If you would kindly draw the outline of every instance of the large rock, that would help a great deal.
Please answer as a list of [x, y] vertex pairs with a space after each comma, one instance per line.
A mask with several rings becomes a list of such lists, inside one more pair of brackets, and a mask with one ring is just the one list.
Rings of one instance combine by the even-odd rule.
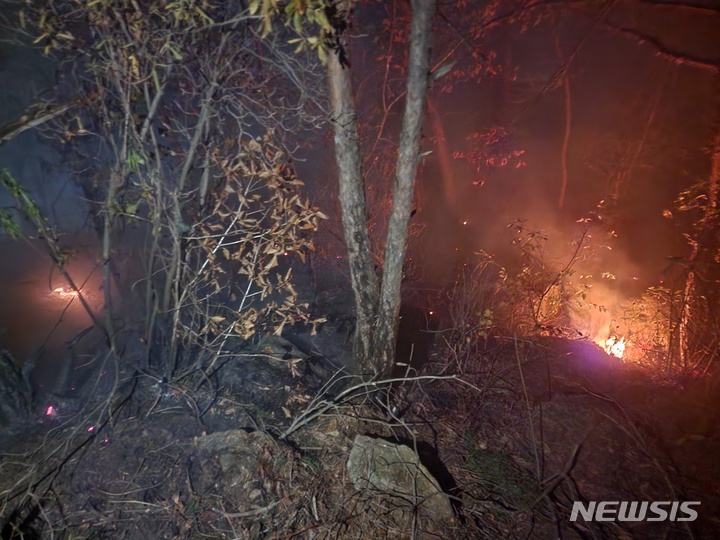
[[386, 498], [390, 504], [400, 507], [417, 508], [432, 520], [452, 520], [454, 514], [448, 497], [441, 489], [438, 482], [420, 461], [418, 455], [407, 446], [394, 444], [384, 440], [357, 435], [347, 463], [348, 474], [356, 489], [373, 493]]

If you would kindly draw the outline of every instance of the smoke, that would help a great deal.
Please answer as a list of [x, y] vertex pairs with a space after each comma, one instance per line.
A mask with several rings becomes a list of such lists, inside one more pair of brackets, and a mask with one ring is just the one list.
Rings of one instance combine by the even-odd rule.
[[577, 301], [571, 303], [569, 309], [569, 316], [573, 327], [585, 336], [602, 345], [613, 335], [613, 320], [623, 301], [623, 294], [602, 283], [589, 284]]
[[[18, 241], [0, 240], [0, 250], [13, 264], [0, 265], [0, 305], [4, 307], [0, 312], [0, 349], [7, 349], [19, 364], [32, 360], [38, 365], [33, 377], [36, 384], [50, 388], [66, 360], [69, 349], [68, 345], [80, 332], [94, 324], [88, 314], [74, 295], [61, 293], [70, 289], [68, 284], [43, 253], [43, 246], [38, 243], [31, 245]], [[102, 274], [92, 251], [83, 249], [76, 252], [66, 263], [66, 268], [90, 306], [96, 313], [100, 313], [103, 305]], [[78, 240], [77, 245], [83, 245], [83, 241]]]

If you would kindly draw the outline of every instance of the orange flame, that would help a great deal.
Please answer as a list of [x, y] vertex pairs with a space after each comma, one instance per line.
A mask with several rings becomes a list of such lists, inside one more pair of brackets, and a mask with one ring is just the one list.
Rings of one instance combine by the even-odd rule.
[[56, 297], [64, 299], [68, 299], [77, 297], [78, 293], [76, 291], [64, 289], [63, 287], [56, 287], [52, 292]]
[[619, 338], [615, 336], [609, 337], [602, 346], [606, 353], [610, 355], [614, 356], [618, 358], [622, 358], [626, 348], [626, 344], [624, 336]]

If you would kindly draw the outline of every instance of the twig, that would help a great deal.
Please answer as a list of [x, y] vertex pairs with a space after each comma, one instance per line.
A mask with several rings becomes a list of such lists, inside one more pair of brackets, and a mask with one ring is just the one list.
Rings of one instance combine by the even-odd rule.
[[533, 445], [533, 449], [536, 465], [536, 472], [538, 482], [542, 481], [542, 467], [540, 457], [538, 451], [538, 442], [535, 433], [530, 403], [527, 388], [522, 369], [519, 353], [519, 349], [517, 344], [517, 340], [514, 341], [517, 364], [522, 386], [528, 415], [529, 427]]
[[222, 515], [227, 518], [240, 518], [256, 516], [261, 515], [271, 510], [277, 506], [282, 502], [282, 499], [263, 507], [251, 510], [244, 512], [230, 513], [219, 509], [212, 506], [211, 510], [217, 513]]

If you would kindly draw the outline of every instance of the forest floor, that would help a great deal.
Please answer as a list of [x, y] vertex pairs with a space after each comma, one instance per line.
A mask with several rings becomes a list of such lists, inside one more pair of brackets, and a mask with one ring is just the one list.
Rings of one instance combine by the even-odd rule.
[[[266, 337], [218, 365], [210, 378], [191, 377], [169, 383], [142, 372], [103, 367], [97, 380], [89, 376], [77, 396], [45, 397], [35, 422], [7, 432], [0, 446], [0, 527], [3, 539], [56, 538], [194, 539], [217, 538], [717, 538], [720, 533], [720, 396], [706, 380], [679, 385], [660, 384], [642, 370], [624, 364], [583, 339], [496, 336], [478, 341], [464, 356], [450, 355], [443, 328], [417, 329], [412, 340], [425, 365], [403, 382], [362, 384], [342, 373], [349, 347], [343, 321], [329, 321], [316, 338], [298, 332], [287, 338]], [[358, 490], [348, 478], [346, 465], [357, 434], [410, 446], [450, 499], [455, 517], [441, 524], [372, 490]], [[570, 521], [573, 501], [699, 501], [697, 521]]]

